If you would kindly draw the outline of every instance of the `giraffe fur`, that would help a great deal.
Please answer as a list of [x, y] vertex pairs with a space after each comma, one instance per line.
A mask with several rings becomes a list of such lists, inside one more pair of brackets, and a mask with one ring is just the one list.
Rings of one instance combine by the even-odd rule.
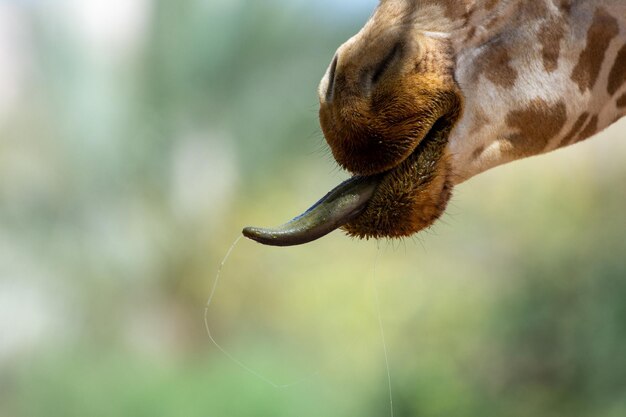
[[[339, 164], [358, 175], [378, 175], [394, 172], [359, 220], [346, 227], [350, 234], [361, 237], [396, 237], [409, 235], [432, 225], [444, 211], [454, 186], [496, 166], [568, 146], [592, 137], [626, 114], [626, 2], [617, 0], [382, 0], [362, 30], [340, 47], [320, 86], [320, 121], [326, 138]], [[415, 154], [430, 148], [423, 143], [441, 141], [443, 133], [446, 139], [441, 152], [431, 152], [438, 159], [429, 161], [422, 157], [420, 163], [431, 167], [424, 183], [410, 177], [421, 171]]]

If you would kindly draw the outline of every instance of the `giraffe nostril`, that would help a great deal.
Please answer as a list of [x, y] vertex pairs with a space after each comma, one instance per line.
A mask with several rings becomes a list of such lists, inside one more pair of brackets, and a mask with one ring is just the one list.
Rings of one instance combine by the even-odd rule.
[[387, 55], [386, 54], [376, 67], [375, 66], [372, 72], [371, 71], [370, 85], [374, 85], [378, 83], [381, 78], [387, 71], [398, 57], [401, 55], [403, 48], [402, 42], [397, 42]]
[[338, 55], [335, 55], [329, 70], [328, 79], [328, 85], [326, 93], [326, 101], [328, 102], [332, 101], [334, 93], [335, 85], [336, 72], [338, 63]]

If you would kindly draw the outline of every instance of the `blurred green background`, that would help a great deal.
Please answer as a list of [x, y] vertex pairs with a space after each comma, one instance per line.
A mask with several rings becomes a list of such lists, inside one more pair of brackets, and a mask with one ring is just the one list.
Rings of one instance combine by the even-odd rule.
[[433, 229], [405, 242], [359, 242], [338, 233], [302, 248], [272, 249], [242, 240], [226, 265], [207, 320], [222, 347], [263, 377], [288, 388], [275, 388], [236, 365], [211, 344], [204, 327], [204, 310], [220, 261], [244, 225], [276, 225], [298, 213], [344, 178], [327, 151], [317, 121], [316, 87], [337, 46], [361, 28], [377, 1], [209, 0], [7, 0], [0, 2], [0, 417], [200, 416], [207, 417], [279, 416], [389, 416], [387, 377], [376, 304], [376, 287], [387, 341], [396, 416], [625, 416], [626, 408], [626, 123], [619, 123], [595, 139], [566, 150], [495, 169], [459, 187], [445, 218]]

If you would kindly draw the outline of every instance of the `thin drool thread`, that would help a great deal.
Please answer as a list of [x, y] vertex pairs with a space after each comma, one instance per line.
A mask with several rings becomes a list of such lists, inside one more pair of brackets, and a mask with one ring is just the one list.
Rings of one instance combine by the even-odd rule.
[[386, 367], [390, 407], [390, 416], [394, 417], [393, 395], [391, 374], [389, 361], [389, 357], [382, 317], [379, 292], [376, 279], [378, 263], [380, 254], [380, 246], [377, 250], [372, 277], [372, 281], [375, 297], [375, 304], [377, 312], [380, 331]]
[[231, 254], [241, 240], [243, 236], [239, 236], [234, 242], [227, 252], [224, 258], [220, 264], [209, 297], [205, 306], [204, 318], [205, 328], [208, 336], [210, 340], [217, 349], [232, 362], [242, 369], [275, 389], [285, 389], [293, 387], [307, 381], [311, 377], [289, 384], [279, 384], [262, 375], [235, 357], [218, 343], [212, 334], [208, 319], [209, 313], [209, 309], [212, 303], [218, 287], [223, 269]]

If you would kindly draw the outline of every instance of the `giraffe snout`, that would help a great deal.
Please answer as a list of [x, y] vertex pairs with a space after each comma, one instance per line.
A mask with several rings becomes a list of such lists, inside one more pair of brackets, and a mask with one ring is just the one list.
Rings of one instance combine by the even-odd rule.
[[320, 84], [319, 93], [320, 103], [330, 105], [337, 99], [350, 97], [369, 98], [376, 87], [383, 79], [393, 80], [394, 76], [398, 76], [395, 63], [400, 60], [403, 52], [403, 43], [399, 41], [391, 45], [378, 46], [377, 48], [372, 47], [371, 50], [378, 53], [355, 52], [348, 44], [343, 46], [337, 51]]

